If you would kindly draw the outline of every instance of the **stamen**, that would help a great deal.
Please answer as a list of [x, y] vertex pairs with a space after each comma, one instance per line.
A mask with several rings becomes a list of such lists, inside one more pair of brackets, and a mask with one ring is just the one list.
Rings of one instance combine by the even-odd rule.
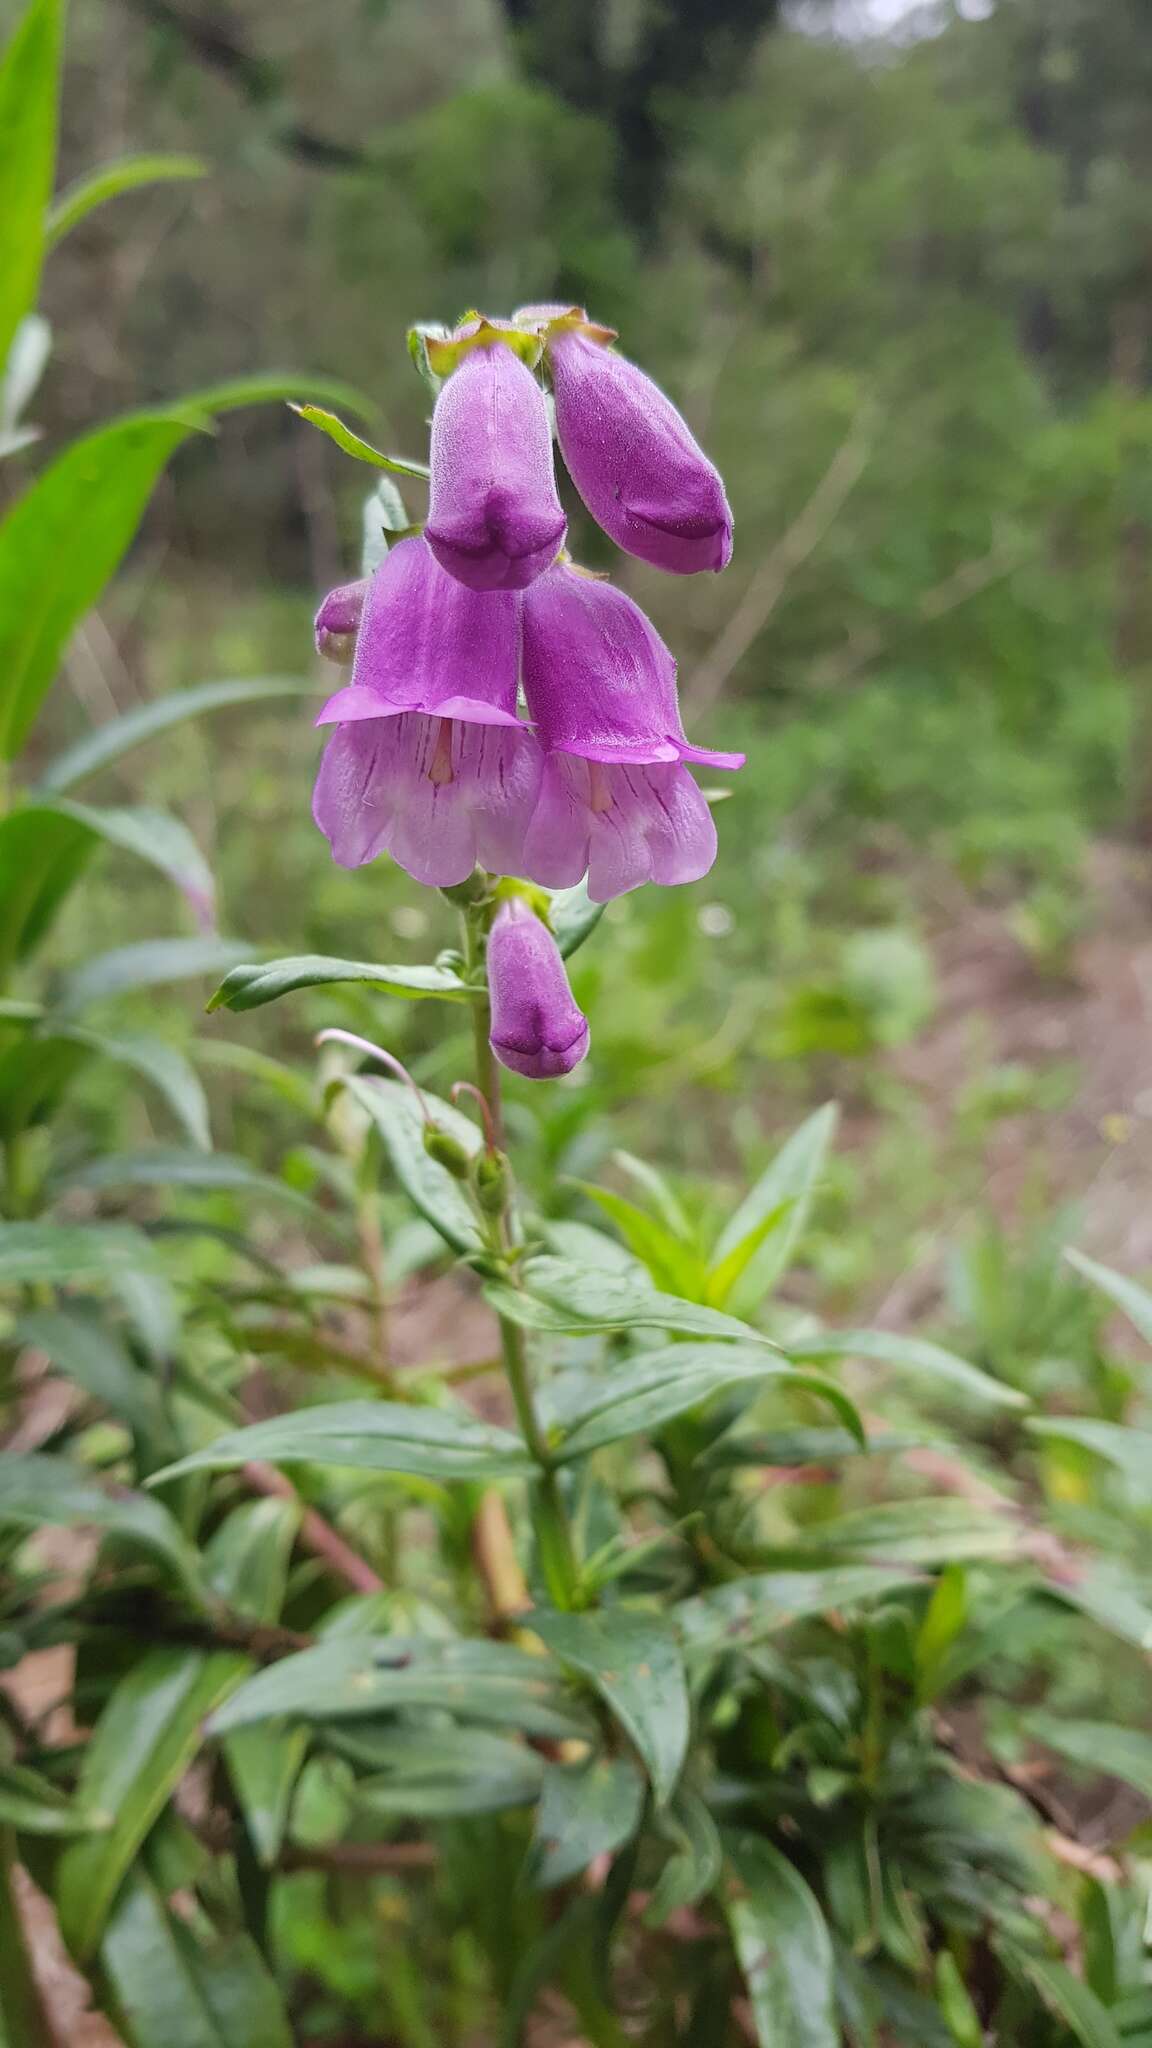
[[452, 720], [441, 717], [433, 755], [428, 771], [428, 779], [436, 786], [446, 786], [454, 780], [451, 754], [452, 742]]
[[589, 773], [589, 798], [591, 810], [597, 814], [603, 814], [611, 810], [613, 803], [611, 783], [604, 764], [596, 761], [590, 761], [588, 765]]

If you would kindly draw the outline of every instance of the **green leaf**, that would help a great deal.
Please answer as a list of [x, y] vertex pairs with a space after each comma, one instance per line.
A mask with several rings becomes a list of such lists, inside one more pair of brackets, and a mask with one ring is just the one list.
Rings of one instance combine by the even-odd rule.
[[250, 1167], [245, 1160], [227, 1154], [175, 1148], [155, 1147], [135, 1153], [105, 1154], [84, 1163], [59, 1178], [59, 1188], [101, 1190], [134, 1187], [158, 1187], [170, 1192], [182, 1190], [231, 1191], [285, 1201], [307, 1211], [313, 1208], [312, 1199], [285, 1182]]
[[13, 1831], [0, 1825], [0, 2048], [42, 2048], [50, 2038], [49, 2022], [32, 1967], [27, 1938], [14, 1889], [17, 1843]]
[[713, 1267], [721, 1266], [768, 1217], [788, 1205], [779, 1229], [773, 1230], [749, 1262], [737, 1292], [737, 1305], [745, 1311], [755, 1307], [774, 1287], [787, 1268], [806, 1225], [836, 1126], [839, 1111], [830, 1103], [815, 1113], [792, 1135], [728, 1221], [714, 1248]]
[[356, 1810], [387, 1818], [457, 1818], [534, 1804], [539, 1797], [546, 1772], [539, 1753], [505, 1736], [478, 1729], [401, 1727], [379, 1731], [372, 1748], [381, 1769], [357, 1781], [353, 1797]]
[[674, 1614], [691, 1656], [751, 1646], [797, 1621], [850, 1608], [910, 1584], [922, 1583], [923, 1575], [913, 1565], [860, 1563], [762, 1573], [719, 1586], [679, 1604]]
[[81, 822], [38, 807], [15, 812], [0, 821], [0, 985], [8, 978], [14, 966], [32, 953], [48, 933], [55, 918], [95, 850], [96, 840]]
[[673, 1913], [694, 1904], [714, 1888], [722, 1871], [723, 1853], [719, 1832], [704, 1799], [688, 1784], [681, 1781], [666, 1812], [660, 1817], [660, 1831], [672, 1842], [672, 1852], [664, 1866], [643, 1917], [645, 1925], [658, 1928]]
[[626, 1245], [647, 1270], [655, 1286], [677, 1293], [680, 1287], [688, 1285], [694, 1294], [698, 1257], [659, 1220], [617, 1192], [580, 1181], [575, 1184], [615, 1223]]
[[1053, 1749], [1095, 1775], [1106, 1775], [1119, 1779], [1133, 1787], [1152, 1803], [1152, 1734], [1109, 1723], [1064, 1720], [1057, 1716], [1043, 1713], [1028, 1713], [1021, 1718], [1019, 1725], [1023, 1733]]
[[1107, 2010], [1083, 1982], [1072, 1974], [1065, 1965], [1048, 1956], [1032, 1952], [1002, 1938], [994, 1941], [995, 1948], [1013, 1975], [1032, 1986], [1049, 2009], [1085, 2048], [1123, 2048], [1123, 2042]]
[[27, 1284], [58, 1284], [133, 1271], [155, 1263], [155, 1254], [143, 1234], [126, 1225], [74, 1225], [34, 1222], [0, 1223], [0, 1287]]
[[209, 866], [187, 827], [178, 818], [146, 806], [99, 809], [61, 797], [35, 808], [69, 818], [87, 829], [95, 839], [132, 854], [165, 875], [188, 898], [201, 924], [210, 926], [215, 916], [215, 881]]
[[1103, 1458], [1122, 1472], [1133, 1488], [1152, 1497], [1152, 1432], [1089, 1418], [1051, 1416], [1030, 1418], [1027, 1426], [1034, 1434], [1075, 1443]]
[[247, 1660], [231, 1652], [203, 1653], [168, 1648], [148, 1651], [113, 1691], [81, 1760], [77, 1797], [86, 1811], [112, 1817], [108, 1831], [69, 1846], [63, 1853], [57, 1869], [55, 1894], [62, 1932], [77, 1958], [84, 1961], [95, 1952], [117, 1891], [141, 1845], [202, 1744], [204, 1720], [251, 1668]]
[[14, 1763], [0, 1761], [0, 1825], [9, 1826], [20, 1832], [41, 1836], [63, 1836], [86, 1833], [108, 1826], [107, 1817], [94, 1818], [70, 1803], [52, 1782], [31, 1769]]
[[415, 998], [437, 997], [453, 1001], [475, 1000], [483, 991], [472, 989], [454, 972], [431, 965], [390, 966], [312, 955], [237, 965], [230, 971], [208, 1005], [210, 1011], [222, 1007], [238, 1012], [255, 1009], [301, 989], [351, 983], [363, 984], [384, 993]]
[[325, 434], [344, 452], [360, 460], [393, 473], [426, 480], [431, 476], [428, 464], [384, 454], [349, 428], [337, 415], [313, 404], [299, 404], [290, 401], [290, 409]]
[[260, 1622], [271, 1623], [278, 1621], [286, 1592], [288, 1568], [303, 1510], [298, 1502], [273, 1497], [248, 1502], [233, 1510], [214, 1532], [204, 1551], [204, 1571], [213, 1592], [231, 1611], [247, 1615]]
[[159, 1430], [163, 1421], [159, 1390], [154, 1380], [138, 1369], [118, 1334], [100, 1319], [93, 1303], [85, 1311], [75, 1308], [34, 1310], [21, 1317], [10, 1334], [12, 1343], [33, 1346], [45, 1354], [53, 1365], [137, 1433], [150, 1436]]
[[277, 1863], [288, 1821], [294, 1789], [309, 1747], [308, 1729], [287, 1724], [263, 1723], [257, 1726], [240, 1729], [222, 1739], [223, 1758], [256, 1856], [262, 1867], [270, 1869]]
[[46, 1526], [81, 1525], [96, 1527], [141, 1546], [166, 1563], [197, 1605], [204, 1603], [198, 1558], [167, 1509], [159, 1501], [131, 1491], [109, 1492], [67, 1459], [44, 1453], [6, 1454], [0, 1462], [0, 1523], [30, 1529]]
[[306, 1408], [228, 1433], [155, 1474], [148, 1483], [154, 1486], [194, 1470], [229, 1470], [253, 1460], [409, 1473], [441, 1480], [524, 1476], [535, 1469], [524, 1443], [511, 1431], [442, 1409], [385, 1401], [356, 1400]]
[[855, 1438], [863, 1438], [858, 1412], [839, 1388], [817, 1376], [800, 1373], [765, 1349], [728, 1343], [670, 1345], [614, 1367], [588, 1391], [583, 1381], [578, 1405], [563, 1402], [563, 1380], [554, 1385], [553, 1394], [561, 1396], [558, 1419], [552, 1430], [558, 1460], [569, 1461], [633, 1434], [655, 1432], [671, 1419], [718, 1395], [746, 1385], [752, 1388], [771, 1381], [783, 1388], [808, 1393], [831, 1404]]
[[757, 1344], [779, 1356], [781, 1350], [746, 1324], [719, 1311], [653, 1290], [645, 1279], [604, 1271], [590, 1272], [584, 1267], [559, 1258], [541, 1257], [526, 1261], [521, 1269], [522, 1287], [492, 1280], [485, 1289], [485, 1296], [498, 1313], [528, 1329], [562, 1333], [641, 1327], [656, 1327], [703, 1337], [740, 1339], [747, 1345]]
[[773, 1234], [782, 1228], [792, 1206], [789, 1200], [767, 1211], [756, 1225], [722, 1258], [714, 1258], [705, 1278], [706, 1298], [711, 1305], [723, 1307], [732, 1295], [755, 1257]]
[[77, 180], [60, 194], [49, 211], [45, 225], [46, 248], [51, 249], [92, 211], [118, 196], [146, 185], [203, 178], [209, 174], [209, 166], [202, 160], [189, 155], [139, 154], [120, 158]]
[[146, 940], [91, 957], [63, 980], [54, 1008], [55, 1016], [71, 1016], [91, 1004], [125, 993], [202, 976], [214, 976], [236, 962], [248, 949], [239, 943], [215, 937]]
[[972, 1559], [1013, 1557], [1020, 1552], [1021, 1529], [1009, 1501], [1002, 1512], [955, 1498], [930, 1497], [882, 1503], [818, 1522], [803, 1532], [805, 1549], [868, 1553], [870, 1561], [881, 1564], [902, 1563], [926, 1565]]
[[876, 1360], [897, 1370], [941, 1380], [975, 1399], [1008, 1407], [1028, 1406], [1028, 1397], [936, 1344], [888, 1331], [851, 1330], [822, 1332], [788, 1340], [785, 1345], [788, 1355], [798, 1361], [814, 1361], [837, 1357], [855, 1357]]
[[835, 2014], [833, 1949], [829, 1931], [816, 1899], [792, 1863], [765, 1838], [749, 1834], [733, 1834], [724, 1838], [732, 1873], [725, 1888], [725, 1908], [746, 1985], [759, 2048], [838, 2048], [840, 2034]]
[[1076, 1579], [1063, 1578], [1046, 1581], [1047, 1594], [1082, 1613], [1113, 1634], [1143, 1650], [1152, 1650], [1152, 1610], [1143, 1597], [1146, 1582], [1116, 1561], [1081, 1563]]
[[273, 703], [284, 697], [316, 695], [313, 679], [300, 677], [258, 677], [212, 682], [172, 691], [96, 727], [46, 766], [36, 787], [42, 794], [58, 794], [182, 722], [220, 708], [249, 703]]
[[290, 1717], [319, 1722], [377, 1715], [396, 1709], [439, 1709], [468, 1722], [511, 1726], [540, 1737], [587, 1739], [591, 1728], [559, 1682], [557, 1673], [543, 1660], [506, 1645], [475, 1641], [392, 1636], [337, 1637], [280, 1661], [252, 1677], [213, 1718], [211, 1733], [226, 1734], [249, 1724]]
[[133, 538], [158, 475], [197, 422], [167, 413], [141, 414], [95, 431], [68, 447], [17, 500], [0, 524], [0, 756], [11, 759], [23, 745], [73, 629], [96, 602]]
[[[424, 1121], [421, 1110], [410, 1090], [403, 1083], [351, 1075], [344, 1085], [373, 1120], [396, 1178], [417, 1210], [457, 1254], [471, 1254], [483, 1249], [483, 1239], [471, 1205], [458, 1182], [426, 1152], [423, 1141]], [[431, 1117], [472, 1155], [483, 1143], [477, 1125], [446, 1102], [425, 1093], [424, 1099]]]
[[569, 959], [592, 934], [604, 912], [606, 904], [592, 902], [588, 895], [586, 880], [553, 895], [549, 911], [549, 920], [562, 958]]
[[191, 1143], [205, 1152], [211, 1149], [208, 1104], [203, 1086], [185, 1054], [162, 1040], [143, 1034], [125, 1034], [114, 1037], [74, 1025], [58, 1034], [108, 1060], [131, 1070], [149, 1082], [163, 1098]]
[[1120, 1308], [1142, 1337], [1152, 1344], [1152, 1294], [1127, 1277], [1091, 1259], [1073, 1248], [1064, 1253], [1068, 1261], [1079, 1273]]
[[28, 1033], [0, 1053], [0, 1129], [7, 1138], [51, 1117], [75, 1078], [92, 1057], [91, 1051], [67, 1034], [41, 1030]]
[[673, 1629], [665, 1618], [643, 1610], [615, 1607], [587, 1613], [554, 1613], [534, 1609], [530, 1625], [556, 1657], [589, 1679], [635, 1745], [650, 1776], [658, 1806], [667, 1803], [682, 1768], [690, 1731], [690, 1709], [682, 1655]]
[[642, 1818], [645, 1795], [644, 1779], [628, 1758], [599, 1757], [580, 1765], [551, 1764], [544, 1775], [528, 1867], [533, 1883], [546, 1889], [583, 1873], [598, 1856], [613, 1853], [636, 1834]]
[[227, 380], [169, 402], [171, 410], [216, 416], [253, 405], [308, 399], [310, 395], [322, 397], [347, 407], [366, 419], [373, 417], [378, 410], [374, 402], [355, 387], [341, 380], [287, 371], [259, 372]]
[[43, 218], [50, 196], [55, 167], [63, 11], [62, 0], [32, 0], [7, 45], [0, 68], [0, 217], [4, 232], [3, 260], [0, 264], [0, 370], [5, 365], [19, 322], [36, 307], [44, 249]]
[[184, 1923], [169, 1913], [159, 1892], [137, 1867], [131, 1874], [113, 1912], [101, 1952], [102, 1966], [112, 1992], [115, 2009], [129, 2027], [133, 2048], [232, 2048], [293, 2048], [293, 2037], [275, 1985], [254, 1943], [245, 1934], [231, 1933], [205, 1946]]

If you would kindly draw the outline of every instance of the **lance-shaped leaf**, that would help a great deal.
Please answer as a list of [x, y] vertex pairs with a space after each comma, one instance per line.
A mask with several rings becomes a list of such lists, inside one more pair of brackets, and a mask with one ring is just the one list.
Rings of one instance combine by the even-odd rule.
[[[713, 1253], [713, 1269], [736, 1273], [737, 1256], [750, 1240], [756, 1247], [743, 1262], [731, 1286], [736, 1307], [749, 1312], [769, 1293], [786, 1270], [806, 1226], [835, 1130], [839, 1111], [830, 1103], [811, 1116], [780, 1149], [762, 1176], [735, 1211], [719, 1237]], [[779, 1225], [764, 1234], [766, 1219], [779, 1217]]]
[[522, 1439], [505, 1429], [447, 1410], [386, 1401], [349, 1401], [308, 1408], [224, 1434], [212, 1443], [168, 1466], [149, 1481], [152, 1486], [194, 1470], [231, 1469], [255, 1460], [279, 1464], [299, 1463], [405, 1473], [436, 1479], [487, 1479], [524, 1475], [535, 1469]]
[[[400, 1082], [353, 1075], [344, 1083], [357, 1102], [367, 1111], [381, 1137], [392, 1171], [417, 1210], [455, 1252], [466, 1255], [482, 1250], [483, 1239], [472, 1207], [461, 1186], [424, 1148], [424, 1115], [412, 1092]], [[425, 1093], [424, 1101], [433, 1120], [471, 1155], [479, 1149], [483, 1139], [477, 1125], [451, 1105]]]
[[682, 1654], [674, 1630], [664, 1616], [620, 1606], [587, 1613], [555, 1613], [538, 1610], [531, 1615], [531, 1626], [555, 1655], [591, 1682], [635, 1745], [651, 1779], [657, 1803], [663, 1805], [670, 1796], [683, 1764], [690, 1732], [690, 1707]]
[[63, 979], [53, 1009], [54, 1017], [73, 1016], [92, 1004], [123, 994], [191, 978], [217, 976], [244, 955], [248, 948], [237, 942], [214, 937], [150, 939], [92, 956]]
[[38, 807], [69, 818], [88, 829], [95, 839], [127, 852], [163, 873], [187, 897], [202, 927], [211, 927], [215, 913], [215, 883], [210, 867], [187, 827], [177, 818], [149, 806], [98, 808], [60, 797]]
[[0, 1461], [0, 1524], [30, 1529], [48, 1526], [77, 1525], [95, 1527], [140, 1546], [167, 1564], [192, 1599], [203, 1605], [204, 1593], [197, 1556], [168, 1510], [156, 1499], [124, 1489], [109, 1491], [67, 1459], [46, 1453], [8, 1454]]
[[746, 1324], [723, 1312], [653, 1290], [641, 1276], [603, 1271], [591, 1272], [576, 1263], [552, 1257], [540, 1257], [524, 1262], [521, 1287], [493, 1280], [484, 1292], [497, 1312], [526, 1328], [558, 1333], [650, 1327], [710, 1338], [729, 1338], [762, 1346], [779, 1357], [779, 1349]]
[[0, 219], [3, 223], [4, 252], [0, 270], [0, 372], [5, 365], [18, 325], [36, 304], [44, 251], [44, 219], [55, 168], [63, 0], [31, 0], [0, 60]]
[[1066, 1721], [1054, 1714], [1028, 1713], [1019, 1722], [1022, 1732], [1046, 1745], [1095, 1776], [1105, 1775], [1119, 1779], [1136, 1789], [1146, 1801], [1152, 1802], [1152, 1734], [1114, 1724], [1091, 1721]]
[[840, 2032], [835, 2013], [833, 1948], [830, 1933], [817, 1901], [794, 1865], [764, 1837], [734, 1833], [724, 1839], [730, 1870], [724, 1893], [725, 1908], [748, 1991], [752, 2018], [760, 2048], [839, 2048]]
[[353, 1796], [357, 1810], [389, 1818], [459, 1818], [533, 1804], [539, 1798], [546, 1771], [542, 1757], [526, 1745], [508, 1737], [477, 1728], [409, 1726], [380, 1730], [373, 1738], [373, 1771], [357, 1781]]
[[45, 225], [46, 247], [52, 248], [93, 211], [116, 197], [145, 186], [176, 181], [197, 180], [208, 175], [209, 167], [203, 160], [189, 155], [165, 154], [137, 154], [120, 158], [77, 180], [60, 194], [51, 207]]
[[232, 968], [208, 1005], [209, 1009], [225, 1008], [238, 1012], [255, 1009], [302, 989], [351, 983], [360, 984], [384, 993], [414, 998], [438, 998], [458, 1002], [478, 999], [483, 991], [470, 987], [453, 970], [433, 965], [390, 966], [311, 955], [238, 965]]
[[880, 1564], [903, 1563], [927, 1565], [972, 1559], [1012, 1557], [1020, 1552], [1023, 1529], [1012, 1503], [1005, 1500], [1000, 1510], [959, 1499], [934, 1497], [890, 1502], [852, 1511], [818, 1523], [804, 1532], [804, 1545], [807, 1550], [852, 1553]]
[[630, 1757], [596, 1757], [582, 1764], [551, 1763], [544, 1775], [528, 1866], [534, 1883], [545, 1889], [584, 1873], [597, 1857], [612, 1854], [635, 1835], [643, 1814], [645, 1794], [644, 1778]]
[[69, 893], [95, 851], [97, 840], [82, 822], [40, 807], [30, 807], [0, 819], [0, 985], [7, 979], [15, 965], [29, 956], [46, 936]]
[[787, 1340], [785, 1346], [789, 1356], [799, 1362], [845, 1357], [864, 1358], [884, 1363], [897, 1372], [937, 1380], [971, 1398], [990, 1404], [1019, 1408], [1028, 1405], [1028, 1397], [942, 1347], [928, 1341], [882, 1330], [830, 1330]]
[[155, 1377], [139, 1369], [117, 1332], [100, 1319], [97, 1303], [90, 1301], [82, 1306], [32, 1310], [20, 1317], [10, 1336], [14, 1343], [33, 1346], [45, 1354], [54, 1366], [137, 1434], [152, 1437], [163, 1427], [162, 1393]]
[[283, 1181], [250, 1167], [244, 1159], [227, 1154], [175, 1148], [156, 1147], [129, 1154], [104, 1153], [61, 1176], [56, 1184], [61, 1189], [105, 1190], [132, 1187], [156, 1187], [169, 1192], [190, 1191], [231, 1191], [284, 1201], [306, 1210], [313, 1208], [310, 1198]]
[[563, 1380], [554, 1383], [551, 1392], [552, 1435], [558, 1460], [567, 1462], [632, 1434], [658, 1431], [666, 1422], [718, 1395], [746, 1386], [751, 1391], [766, 1383], [812, 1395], [830, 1404], [859, 1444], [863, 1442], [863, 1427], [853, 1403], [835, 1384], [816, 1375], [798, 1372], [764, 1347], [726, 1343], [684, 1343], [648, 1352], [612, 1369], [591, 1386], [582, 1377], [573, 1400], [568, 1398]]
[[1077, 1444], [1107, 1461], [1123, 1473], [1132, 1486], [1147, 1497], [1152, 1499], [1152, 1432], [1089, 1418], [1067, 1417], [1031, 1418], [1028, 1425], [1033, 1434]]
[[1137, 1283], [1075, 1250], [1069, 1249], [1065, 1255], [1068, 1261], [1080, 1274], [1109, 1298], [1127, 1317], [1142, 1337], [1152, 1344], [1152, 1295]]
[[235, 1932], [205, 1940], [166, 1906], [163, 1896], [138, 1865], [130, 1874], [117, 1900], [101, 1950], [101, 1965], [117, 2010], [131, 2030], [132, 2048], [289, 2048], [293, 2048], [293, 2035], [275, 1983], [257, 1945], [249, 1936]]
[[214, 710], [247, 703], [272, 703], [284, 697], [316, 696], [316, 686], [312, 678], [272, 676], [222, 680], [171, 691], [96, 727], [51, 761], [41, 775], [36, 789], [43, 794], [60, 794], [134, 749], [181, 723]]
[[761, 1573], [717, 1587], [681, 1603], [674, 1612], [690, 1656], [750, 1646], [798, 1620], [850, 1608], [910, 1584], [923, 1583], [924, 1575], [916, 1566], [902, 1564], [836, 1563], [826, 1566]]
[[47, 1836], [66, 1836], [105, 1830], [110, 1824], [111, 1816], [90, 1814], [75, 1805], [47, 1778], [25, 1766], [10, 1762], [0, 1762], [0, 1824], [24, 1833]]
[[426, 480], [430, 477], [429, 466], [418, 461], [386, 455], [353, 431], [336, 414], [316, 405], [290, 402], [290, 409], [329, 437], [343, 452], [385, 471]]

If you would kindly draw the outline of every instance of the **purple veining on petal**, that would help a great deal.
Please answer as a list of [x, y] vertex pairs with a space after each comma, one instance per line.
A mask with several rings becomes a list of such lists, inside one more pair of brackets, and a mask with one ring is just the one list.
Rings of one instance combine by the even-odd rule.
[[571, 887], [587, 873], [589, 896], [601, 903], [648, 882], [671, 886], [697, 881], [711, 869], [717, 850], [717, 834], [710, 808], [688, 769], [677, 761], [630, 765], [583, 759], [558, 751], [545, 759], [538, 801], [523, 844], [524, 874], [545, 887]]

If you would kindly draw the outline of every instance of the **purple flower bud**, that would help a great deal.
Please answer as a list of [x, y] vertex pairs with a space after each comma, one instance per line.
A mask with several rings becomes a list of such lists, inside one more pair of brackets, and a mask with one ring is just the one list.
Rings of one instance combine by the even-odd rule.
[[669, 399], [639, 368], [578, 328], [559, 326], [548, 336], [548, 355], [555, 397], [557, 432], [565, 462], [588, 510], [618, 546], [664, 570], [682, 574], [726, 568], [732, 553], [732, 517], [721, 479]]
[[547, 753], [538, 802], [524, 842], [522, 872], [545, 887], [570, 887], [588, 873], [589, 894], [602, 902], [648, 881], [669, 885], [699, 880], [714, 862], [717, 840], [710, 810], [684, 762], [736, 770], [745, 757], [693, 747], [684, 737], [675, 691], [675, 665], [670, 652], [638, 606], [614, 586], [561, 565], [539, 580], [522, 602], [524, 683], [530, 715]]
[[500, 906], [488, 940], [487, 964], [491, 1009], [491, 1047], [503, 1066], [532, 1079], [553, 1078], [569, 1072], [585, 1058], [589, 1044], [589, 1025], [571, 995], [565, 967], [552, 934], [522, 898], [510, 898]]
[[443, 888], [462, 882], [478, 863], [501, 873], [521, 871], [524, 835], [534, 807], [542, 766], [538, 742], [516, 713], [519, 636], [518, 600], [511, 593], [479, 596], [442, 571], [422, 539], [408, 539], [394, 547], [368, 584], [351, 682], [328, 701], [316, 723], [336, 725], [317, 776], [312, 812], [341, 866], [356, 867], [386, 851], [419, 882]]
[[425, 538], [442, 567], [473, 591], [509, 591], [523, 589], [554, 560], [566, 534], [566, 520], [556, 491], [548, 417], [543, 394], [530, 371], [509, 346], [496, 341], [468, 348], [438, 394], [432, 422], [430, 506]]
[[325, 597], [316, 615], [314, 627], [317, 652], [326, 659], [341, 665], [350, 663], [354, 657], [356, 640], [368, 587], [368, 579], [364, 578], [354, 583], [338, 587]]

